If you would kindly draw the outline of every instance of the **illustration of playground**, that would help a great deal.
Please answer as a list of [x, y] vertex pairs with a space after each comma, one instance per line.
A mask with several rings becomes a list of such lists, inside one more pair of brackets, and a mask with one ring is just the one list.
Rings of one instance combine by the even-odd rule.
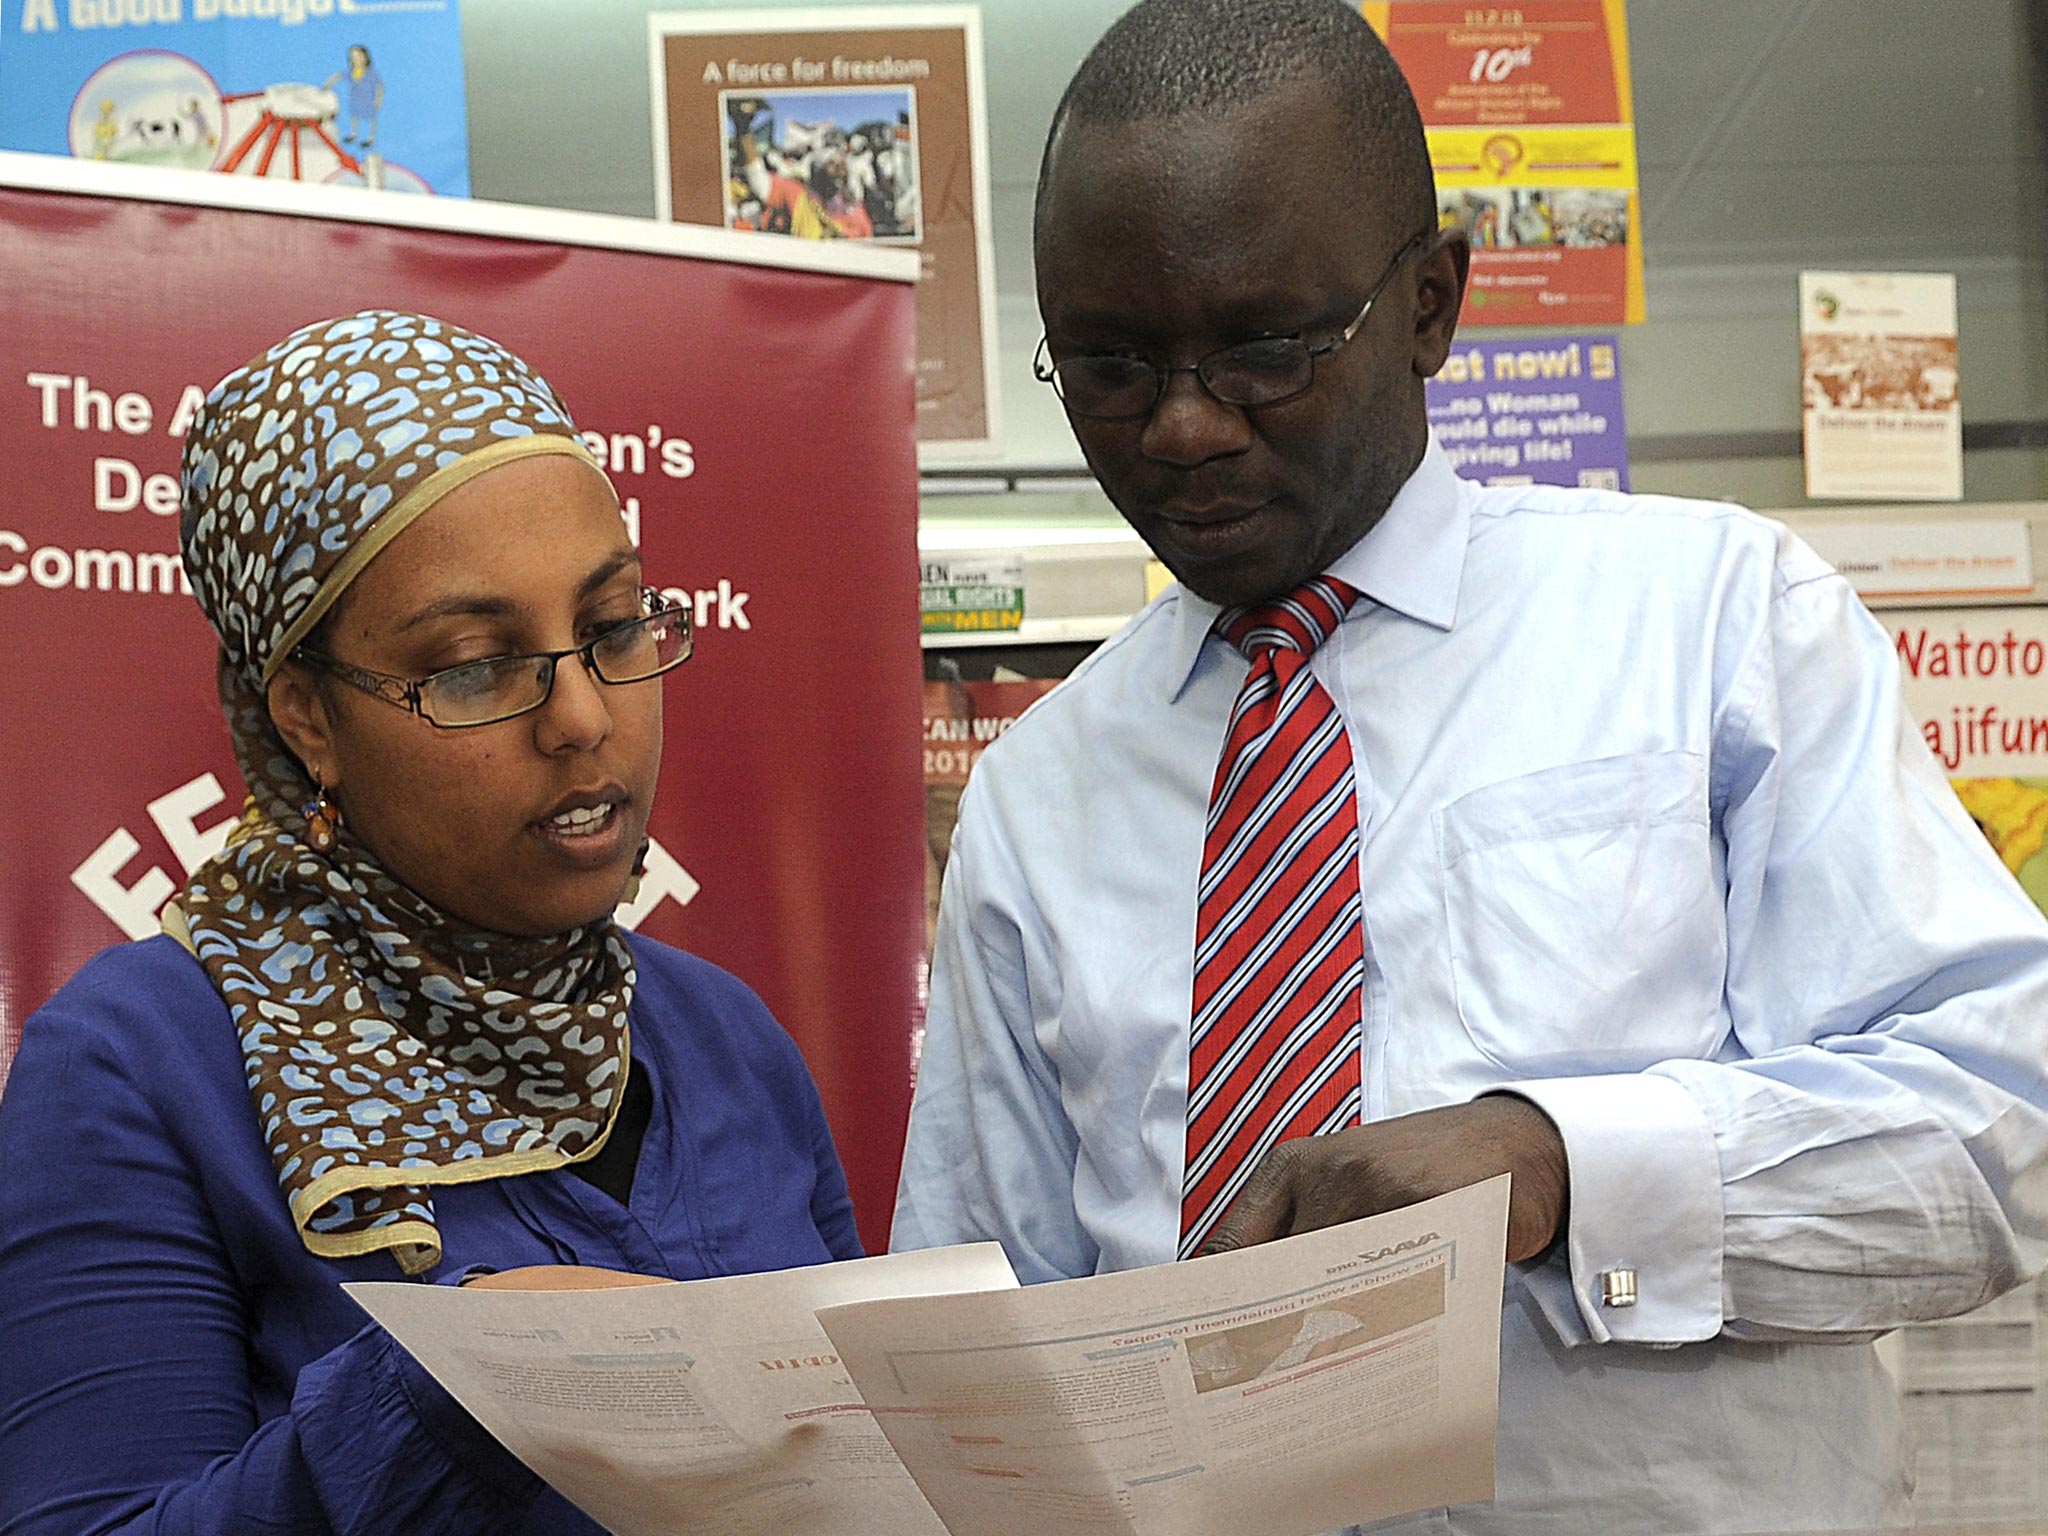
[[376, 139], [386, 88], [367, 46], [350, 45], [331, 75], [321, 83], [281, 81], [246, 90], [225, 90], [197, 61], [168, 50], [135, 50], [107, 60], [86, 79], [73, 104], [69, 122], [69, 149], [76, 158], [416, 193], [433, 191], [420, 175], [386, 158]]

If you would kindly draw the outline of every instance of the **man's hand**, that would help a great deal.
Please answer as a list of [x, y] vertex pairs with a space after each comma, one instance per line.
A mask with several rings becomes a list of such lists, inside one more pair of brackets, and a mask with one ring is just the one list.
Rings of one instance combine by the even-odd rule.
[[1281, 1142], [1269, 1150], [1197, 1256], [1223, 1252], [1402, 1208], [1506, 1172], [1513, 1174], [1506, 1251], [1511, 1263], [1541, 1255], [1563, 1228], [1568, 1209], [1569, 1177], [1564, 1144], [1550, 1118], [1526, 1099], [1497, 1095], [1318, 1136]]

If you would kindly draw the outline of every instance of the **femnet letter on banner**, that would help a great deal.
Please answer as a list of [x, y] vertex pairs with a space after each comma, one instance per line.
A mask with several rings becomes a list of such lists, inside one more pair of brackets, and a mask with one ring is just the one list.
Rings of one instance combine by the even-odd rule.
[[981, 1244], [775, 1273], [603, 1291], [529, 1293], [399, 1284], [351, 1284], [347, 1290], [532, 1470], [620, 1536], [692, 1531], [769, 1536], [810, 1529], [859, 1536], [952, 1532], [965, 1536], [1052, 1536], [1120, 1530], [1143, 1536], [1297, 1536], [1428, 1507], [1491, 1498], [1508, 1183], [1505, 1176], [1402, 1211], [1199, 1261], [1019, 1289], [997, 1245]]

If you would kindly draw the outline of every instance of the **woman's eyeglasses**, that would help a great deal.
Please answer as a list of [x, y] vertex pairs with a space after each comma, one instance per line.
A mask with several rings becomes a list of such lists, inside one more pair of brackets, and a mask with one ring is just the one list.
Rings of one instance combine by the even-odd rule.
[[647, 680], [678, 666], [692, 655], [693, 640], [690, 608], [670, 602], [655, 588], [642, 589], [643, 616], [610, 626], [586, 644], [558, 651], [494, 657], [443, 669], [416, 680], [372, 671], [300, 646], [293, 657], [394, 706], [417, 715], [436, 727], [452, 729], [494, 724], [540, 708], [551, 695], [560, 661], [577, 656], [601, 683], [617, 686]]

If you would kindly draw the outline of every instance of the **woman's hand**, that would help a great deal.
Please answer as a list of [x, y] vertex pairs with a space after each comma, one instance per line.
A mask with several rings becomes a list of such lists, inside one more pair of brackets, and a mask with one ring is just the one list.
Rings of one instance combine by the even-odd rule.
[[587, 1290], [675, 1283], [665, 1278], [595, 1267], [563, 1265], [536, 1265], [478, 1276], [466, 1282], [464, 1288], [539, 1291]]

